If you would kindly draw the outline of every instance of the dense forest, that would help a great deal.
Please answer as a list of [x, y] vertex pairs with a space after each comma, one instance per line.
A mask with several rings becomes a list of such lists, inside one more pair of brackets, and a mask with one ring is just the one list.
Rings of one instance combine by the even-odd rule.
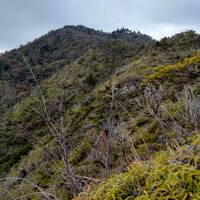
[[0, 179], [0, 200], [22, 199], [27, 200], [65, 200], [69, 199], [80, 200], [160, 199], [184, 200], [195, 199], [200, 199], [200, 54], [200, 35], [191, 30], [177, 34], [171, 37], [166, 37], [158, 41], [138, 31], [133, 31], [123, 28], [107, 33], [82, 26], [66, 26], [60, 29], [53, 31], [19, 48], [5, 53], [0, 56]]

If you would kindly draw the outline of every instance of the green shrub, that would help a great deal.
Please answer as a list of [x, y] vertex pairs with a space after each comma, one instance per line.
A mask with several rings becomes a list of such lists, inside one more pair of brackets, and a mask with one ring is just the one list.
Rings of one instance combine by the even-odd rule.
[[[186, 145], [184, 148], [180, 149], [180, 153], [170, 151], [162, 152], [157, 153], [154, 159], [153, 159], [148, 162], [139, 162], [131, 165], [128, 171], [124, 173], [114, 176], [99, 185], [96, 190], [87, 192], [85, 195], [85, 199], [102, 200], [119, 200], [126, 199], [147, 200], [151, 199], [156, 200], [175, 199], [173, 200], [194, 199], [200, 199], [200, 170], [198, 170], [198, 166], [190, 161], [189, 160], [197, 158], [199, 154], [196, 154], [197, 150], [192, 152], [186, 150]], [[199, 140], [198, 137], [194, 139], [193, 145], [197, 145]], [[80, 199], [78, 196], [76, 199]]]
[[74, 165], [78, 164], [80, 162], [85, 158], [86, 158], [87, 154], [91, 151], [92, 147], [92, 142], [88, 139], [84, 139], [79, 146], [72, 151], [69, 156], [69, 163], [70, 163]]
[[20, 103], [15, 105], [12, 115], [12, 121], [16, 123], [20, 123], [24, 124], [26, 123], [30, 123], [30, 121], [36, 120], [36, 121], [40, 118], [41, 118], [35, 111], [35, 110], [39, 112], [40, 112], [42, 108], [41, 107], [42, 102], [39, 96], [31, 96], [24, 101]]
[[175, 64], [165, 65], [155, 67], [151, 73], [152, 74], [147, 75], [144, 80], [145, 83], [153, 82], [154, 81], [165, 78], [173, 78], [173, 79], [178, 77], [179, 73], [180, 72], [184, 70], [190, 65], [196, 64], [200, 62], [200, 52], [198, 51], [191, 57], [186, 58], [179, 62]]

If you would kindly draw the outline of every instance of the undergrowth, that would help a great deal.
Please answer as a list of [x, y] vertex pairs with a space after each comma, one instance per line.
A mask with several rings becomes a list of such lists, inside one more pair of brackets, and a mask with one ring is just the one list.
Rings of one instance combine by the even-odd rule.
[[188, 199], [200, 199], [200, 173], [199, 169], [200, 165], [199, 152], [199, 136], [197, 135], [190, 146], [185, 146], [181, 147], [176, 151], [169, 150], [157, 153], [154, 158], [149, 161], [133, 163], [129, 168], [127, 172], [114, 176], [110, 178], [106, 181], [100, 184], [96, 189], [91, 191], [89, 189], [86, 193], [82, 193], [75, 199], [102, 200], [104, 199], [109, 200], [132, 199], [141, 200], [141, 199], [145, 200], [154, 199], [152, 200], [161, 199], [185, 200]]

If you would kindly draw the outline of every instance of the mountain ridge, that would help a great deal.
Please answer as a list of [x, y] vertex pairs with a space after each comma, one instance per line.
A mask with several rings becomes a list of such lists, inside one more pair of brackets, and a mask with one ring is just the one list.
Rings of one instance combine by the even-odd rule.
[[[52, 55], [52, 51], [46, 46], [44, 52], [40, 51], [49, 41], [45, 41], [45, 45], [40, 44], [48, 35], [44, 36], [29, 46], [34, 45], [35, 51], [29, 50], [32, 54], [28, 55], [27, 47], [23, 47], [25, 56], [40, 84], [38, 85], [24, 63], [22, 69], [26, 69], [22, 79], [16, 74], [14, 79], [8, 74], [7, 79], [3, 79], [1, 102], [5, 109], [1, 116], [0, 137], [1, 142], [0, 163], [0, 172], [2, 177], [16, 177], [20, 179], [7, 180], [0, 185], [0, 199], [12, 199], [32, 193], [29, 199], [48, 199], [51, 195], [55, 199], [71, 199], [75, 196], [79, 199], [111, 199], [116, 198], [149, 199], [153, 192], [154, 198], [172, 196], [181, 198], [185, 195], [189, 198], [190, 193], [194, 193], [194, 197], [198, 197], [198, 181], [194, 189], [189, 187], [182, 191], [183, 196], [176, 196], [170, 189], [167, 194], [159, 192], [159, 186], [152, 192], [148, 184], [144, 184], [147, 172], [146, 163], [150, 165], [152, 174], [161, 169], [160, 176], [163, 176], [162, 172], [166, 172], [169, 176], [179, 168], [189, 177], [199, 173], [198, 141], [199, 121], [198, 101], [200, 92], [199, 87], [199, 62], [200, 36], [193, 31], [189, 31], [178, 34], [170, 38], [164, 38], [160, 41], [155, 41], [145, 35], [124, 29], [120, 29], [110, 34], [100, 32], [80, 26], [66, 26], [65, 28], [50, 32], [50, 41], [55, 37], [55, 44], [59, 34], [64, 30], [64, 36], [60, 39], [62, 43], [65, 38], [69, 38], [68, 43], [72, 44], [72, 48], [60, 59], [56, 60]], [[15, 67], [21, 68], [16, 62], [19, 56], [14, 49], [14, 63], [12, 52], [0, 59], [3, 69], [12, 74]], [[52, 64], [53, 72], [44, 71], [45, 76], [36, 68], [38, 61], [40, 66]], [[148, 180], [154, 184], [164, 184], [162, 179], [154, 180], [150, 175]], [[38, 189], [29, 184], [34, 182], [41, 190], [38, 195]], [[165, 170], [172, 163], [174, 171]], [[119, 177], [112, 179], [112, 174], [120, 173]], [[195, 168], [190, 174], [186, 169], [187, 164], [190, 169]], [[185, 159], [179, 151], [186, 151]], [[134, 171], [141, 172], [141, 177], [137, 176]], [[189, 154], [188, 146], [194, 146]], [[123, 184], [127, 188], [132, 187], [130, 191], [123, 188]], [[86, 35], [81, 34], [77, 30], [81, 29]], [[60, 48], [61, 53], [64, 48], [64, 43]], [[137, 43], [132, 42], [135, 35]], [[189, 159], [190, 154], [192, 160], [196, 159], [195, 163]], [[39, 53], [34, 57], [33, 51]], [[175, 188], [180, 189], [177, 183]], [[139, 43], [137, 38], [141, 36]], [[129, 172], [126, 166], [130, 166]], [[44, 196], [47, 192], [50, 196]], [[79, 49], [82, 44], [83, 50]], [[4, 64], [10, 63], [9, 67]], [[19, 94], [17, 99], [15, 93]], [[103, 183], [98, 186], [99, 181]], [[39, 43], [39, 47], [35, 44]], [[10, 104], [6, 105], [10, 100]]]

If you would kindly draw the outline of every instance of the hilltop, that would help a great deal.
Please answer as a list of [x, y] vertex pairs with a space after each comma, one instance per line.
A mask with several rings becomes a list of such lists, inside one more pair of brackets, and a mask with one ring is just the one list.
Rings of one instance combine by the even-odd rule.
[[106, 33], [81, 26], [67, 26], [51, 32], [18, 49], [7, 52], [0, 57], [0, 102], [0, 175], [3, 180], [0, 186], [0, 199], [15, 199], [21, 197], [32, 200], [47, 199], [163, 199], [200, 199], [200, 158], [199, 139], [200, 121], [200, 35], [192, 31], [183, 32], [171, 37], [155, 41], [150, 36], [123, 28], [110, 33]]

